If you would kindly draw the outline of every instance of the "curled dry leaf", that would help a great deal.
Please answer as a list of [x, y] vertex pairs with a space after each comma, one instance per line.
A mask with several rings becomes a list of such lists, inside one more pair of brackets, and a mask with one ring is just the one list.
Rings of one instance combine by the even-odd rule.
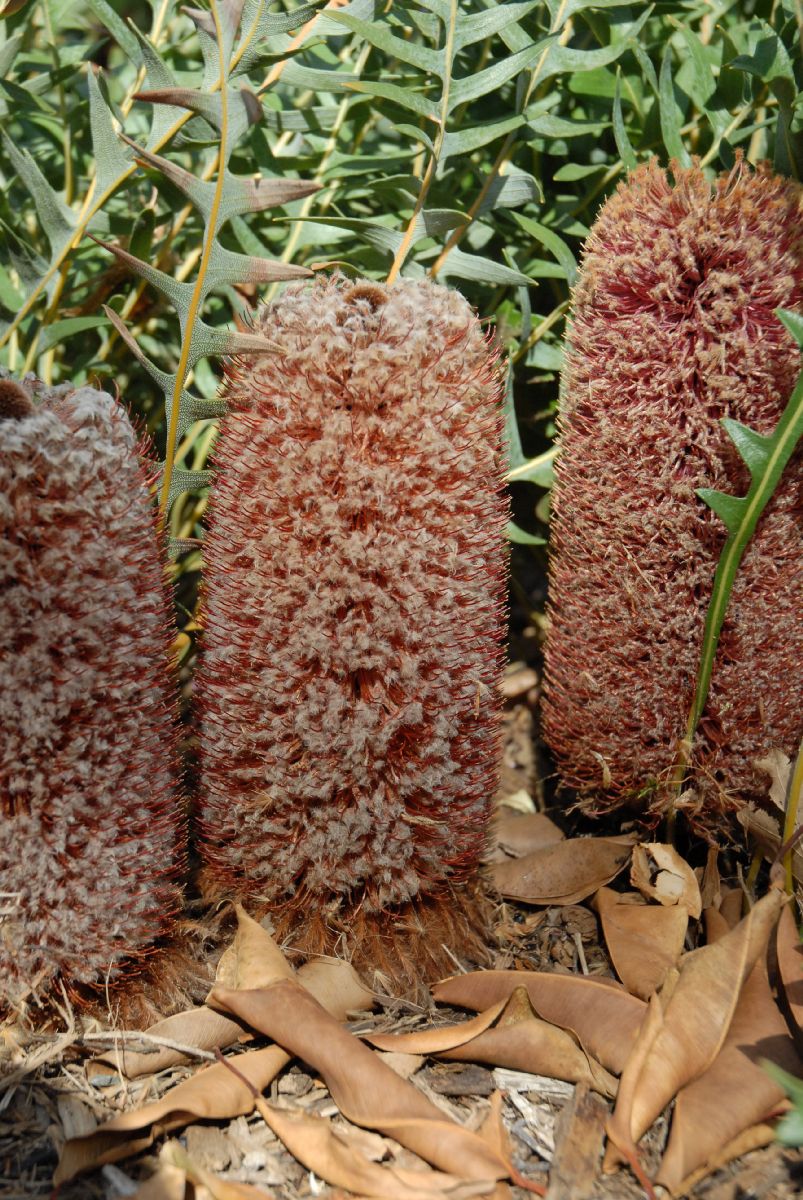
[[265, 1121], [294, 1157], [305, 1167], [329, 1184], [363, 1196], [378, 1197], [392, 1197], [396, 1200], [435, 1200], [442, 1197], [451, 1200], [466, 1200], [472, 1196], [490, 1194], [496, 1183], [492, 1180], [469, 1183], [451, 1174], [429, 1170], [415, 1170], [392, 1166], [383, 1166], [367, 1158], [345, 1134], [324, 1118], [289, 1112], [263, 1102], [258, 1107]]
[[[781, 845], [782, 818], [763, 810], [748, 802], [737, 811], [736, 816], [751, 840], [762, 852], [765, 858], [772, 861], [776, 858]], [[799, 841], [793, 850], [792, 857], [792, 870], [794, 879], [803, 883], [803, 846]]]
[[[710, 1068], [677, 1094], [669, 1141], [656, 1180], [676, 1195], [684, 1191], [684, 1181], [693, 1174], [700, 1179], [699, 1170], [707, 1164], [723, 1165], [722, 1151], [747, 1130], [766, 1120], [785, 1099], [782, 1087], [761, 1067], [762, 1059], [768, 1059], [789, 1072], [796, 1073], [800, 1065], [792, 1040], [771, 993], [765, 959], [762, 954], [745, 981], [726, 1037]], [[721, 914], [713, 912], [706, 915], [710, 942], [723, 938], [730, 930]]]
[[634, 848], [630, 874], [631, 884], [646, 897], [666, 906], [680, 905], [686, 908], [690, 916], [698, 919], [702, 910], [700, 888], [693, 870], [670, 845], [652, 843], [639, 845]]
[[545, 846], [520, 858], [494, 864], [489, 868], [489, 876], [494, 886], [504, 897], [539, 905], [569, 905], [584, 899], [617, 876], [629, 861], [633, 843], [627, 839], [605, 838], [580, 838], [561, 841]]
[[782, 912], [778, 923], [776, 947], [781, 996], [785, 1006], [792, 1030], [800, 1048], [803, 1049], [803, 948], [791, 906], [787, 905]]
[[336, 1022], [309, 993], [296, 982], [283, 980], [258, 990], [244, 992], [215, 986], [208, 999], [209, 1004], [233, 1015], [274, 1040], [290, 1054], [299, 1055], [319, 1072], [341, 1113], [356, 1124], [390, 1136], [440, 1170], [466, 1180], [495, 1180], [508, 1177], [513, 1168], [476, 1135], [447, 1119], [421, 1092], [386, 1066], [370, 1049]]
[[755, 766], [767, 774], [770, 780], [769, 791], [769, 800], [782, 815], [786, 811], [786, 796], [791, 769], [791, 760], [781, 749], [775, 748], [762, 758], [755, 760]]
[[589, 976], [585, 977], [525, 971], [485, 971], [451, 977], [434, 986], [433, 995], [438, 1002], [483, 1011], [510, 997], [515, 989], [521, 987], [526, 989], [534, 1011], [541, 1019], [572, 1033], [589, 1056], [614, 1073], [621, 1071], [635, 1043], [646, 1009], [644, 1002], [628, 993], [615, 981]]
[[[771, 1144], [775, 1139], [775, 1128], [773, 1124], [762, 1123], [745, 1130], [731, 1142], [724, 1146], [716, 1157], [697, 1170], [691, 1173], [679, 1186], [675, 1196], [680, 1197], [686, 1195], [702, 1180], [723, 1166], [751, 1152]], [[751, 1187], [747, 1187], [745, 1194], [738, 1185], [741, 1181], [742, 1173], [737, 1179], [737, 1195], [761, 1195], [764, 1191], [756, 1191]]]
[[723, 1046], [734, 1015], [742, 987], [760, 956], [765, 955], [768, 941], [784, 901], [783, 893], [773, 887], [741, 922], [717, 942], [687, 954], [676, 971], [672, 972], [661, 992], [651, 998], [646, 1019], [621, 1078], [615, 1111], [607, 1126], [610, 1142], [606, 1156], [606, 1168], [612, 1168], [622, 1156], [633, 1162], [637, 1142], [680, 1089], [698, 1077], [711, 1066]]
[[683, 950], [689, 911], [682, 905], [667, 907], [645, 904], [638, 893], [618, 893], [608, 888], [601, 888], [594, 897], [593, 906], [600, 915], [606, 946], [617, 973], [629, 992], [646, 1000], [660, 987], [668, 971], [676, 965]]
[[[511, 1158], [512, 1151], [510, 1137], [505, 1126], [502, 1114], [503, 1094], [499, 1089], [491, 1094], [488, 1112], [478, 1132], [481, 1137], [490, 1144], [495, 1151], [507, 1161]], [[512, 1195], [509, 1184], [505, 1181], [498, 1181], [491, 1195], [491, 1200], [512, 1200]]]
[[[199, 1071], [167, 1092], [163, 1097], [138, 1109], [118, 1115], [87, 1136], [71, 1139], [65, 1143], [54, 1179], [56, 1184], [68, 1181], [83, 1172], [126, 1158], [150, 1146], [157, 1135], [174, 1130], [199, 1119], [227, 1119], [252, 1112], [253, 1106], [252, 1091], [223, 1064], [216, 1063]], [[331, 960], [302, 967], [298, 974], [299, 981], [309, 988], [337, 1021], [344, 1021], [350, 1013], [364, 1008], [371, 996], [348, 963]], [[273, 1045], [237, 1056], [238, 1069], [255, 1089], [261, 1093], [290, 1060], [291, 1056], [281, 1047]], [[283, 978], [292, 971], [265, 930], [243, 914], [242, 925], [251, 945], [247, 961], [263, 961]], [[265, 945], [266, 956], [260, 959], [258, 952], [260, 944]], [[238, 1030], [242, 1030], [242, 1022], [236, 1021]]]
[[[123, 1039], [113, 1049], [95, 1057], [86, 1067], [88, 1078], [120, 1072], [131, 1080], [145, 1074], [154, 1074], [168, 1067], [190, 1060], [192, 1056], [175, 1047], [185, 1046], [207, 1051], [227, 1047], [242, 1037], [244, 1030], [241, 1024], [204, 1006], [176, 1014], [158, 1022], [144, 1032], [150, 1037], [174, 1043], [173, 1047], [155, 1047], [153, 1052], [130, 1051]], [[216, 973], [216, 981], [237, 988], [253, 988], [278, 977], [292, 977], [293, 971], [269, 934], [238, 905], [236, 909], [237, 929], [232, 943], [221, 956]]]
[[503, 808], [493, 822], [491, 830], [491, 842], [508, 856], [519, 857], [564, 840], [564, 832], [544, 813], [538, 812], [519, 815], [513, 814], [507, 815]]
[[613, 1096], [616, 1092], [616, 1080], [584, 1050], [572, 1033], [540, 1019], [535, 1013], [525, 987], [517, 987], [507, 1001], [501, 1001], [479, 1016], [462, 1024], [402, 1034], [363, 1035], [370, 1043], [382, 1049], [397, 1049], [433, 1055], [452, 1061], [471, 1061], [572, 1082], [584, 1082], [604, 1095]]
[[722, 891], [720, 875], [718, 865], [718, 857], [719, 851], [717, 847], [712, 846], [708, 848], [706, 865], [702, 873], [700, 883], [702, 909], [713, 908], [719, 909], [722, 899]]

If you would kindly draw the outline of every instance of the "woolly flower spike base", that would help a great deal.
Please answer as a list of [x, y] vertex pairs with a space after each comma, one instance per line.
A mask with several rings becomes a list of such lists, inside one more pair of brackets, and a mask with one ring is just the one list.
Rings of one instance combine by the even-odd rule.
[[470, 308], [459, 295], [427, 282], [355, 283], [339, 278], [291, 287], [257, 318], [257, 328], [282, 348], [275, 357], [239, 362], [228, 376], [226, 416], [217, 450], [218, 477], [207, 544], [206, 647], [199, 685], [205, 720], [202, 742], [202, 832], [209, 890], [270, 910], [278, 933], [306, 952], [345, 951], [399, 983], [447, 966], [442, 941], [458, 952], [480, 946], [484, 925], [475, 887], [499, 758], [498, 683], [504, 622], [506, 504], [501, 493], [499, 378], [495, 358]]
[[[657, 817], [672, 800], [670, 781], [693, 698], [706, 610], [726, 528], [694, 492], [702, 486], [744, 496], [750, 476], [719, 420], [728, 415], [766, 435], [774, 430], [792, 390], [800, 367], [798, 347], [773, 313], [777, 306], [797, 310], [803, 299], [803, 231], [798, 187], [761, 170], [753, 174], [742, 164], [710, 185], [699, 168], [673, 168], [674, 182], [655, 163], [638, 169], [604, 206], [589, 239], [574, 300], [552, 521], [551, 626], [547, 647], [544, 731], [564, 778], [591, 810], [631, 802]], [[722, 816], [767, 787], [753, 761], [775, 747], [793, 754], [803, 729], [797, 674], [803, 657], [800, 584], [801, 538], [798, 512], [803, 476], [800, 456], [789, 465], [748, 546], [730, 600], [707, 703], [693, 748], [691, 820], [704, 831], [722, 832]]]
[[168, 924], [179, 900], [175, 880], [182, 856], [178, 811], [175, 805], [175, 716], [168, 661], [168, 609], [153, 514], [133, 431], [122, 409], [107, 395], [88, 388], [48, 390], [34, 381], [20, 386], [0, 379], [0, 900], [0, 1005], [16, 1006], [62, 982], [79, 998], [117, 978], [124, 962], [143, 954]]

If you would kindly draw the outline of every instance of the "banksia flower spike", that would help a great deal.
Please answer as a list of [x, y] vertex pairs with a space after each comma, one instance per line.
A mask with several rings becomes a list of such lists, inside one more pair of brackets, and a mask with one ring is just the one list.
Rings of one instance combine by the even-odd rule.
[[184, 854], [176, 795], [175, 705], [170, 681], [168, 604], [147, 480], [132, 427], [121, 407], [107, 395], [89, 388], [49, 390], [39, 383], [20, 385], [0, 379], [0, 875], [0, 1004], [14, 1005], [61, 982], [80, 997], [120, 976], [123, 966], [143, 955], [167, 927], [178, 902], [176, 878]]
[[209, 889], [272, 911], [276, 931], [305, 952], [356, 948], [362, 961], [408, 981], [427, 971], [427, 953], [439, 956], [444, 939], [461, 951], [471, 940], [479, 903], [473, 896], [497, 771], [499, 719], [497, 695], [504, 621], [506, 504], [501, 493], [499, 378], [493, 353], [467, 303], [457, 294], [425, 281], [402, 281], [387, 287], [337, 278], [290, 287], [257, 317], [257, 328], [282, 348], [274, 357], [240, 361], [230, 369], [207, 546], [205, 644], [199, 687], [203, 713], [201, 830]]
[[[722, 521], [694, 493], [706, 487], [742, 497], [751, 478], [719, 420], [726, 416], [770, 435], [784, 410], [800, 369], [799, 350], [773, 310], [799, 308], [803, 295], [803, 230], [798, 186], [740, 163], [710, 184], [698, 166], [672, 168], [674, 179], [654, 163], [640, 167], [603, 207], [589, 239], [574, 300], [560, 422], [561, 444], [554, 497], [544, 731], [565, 780], [592, 811], [632, 802], [656, 817], [672, 802], [673, 772], [694, 692], [706, 611], [726, 532]], [[774, 747], [793, 754], [803, 728], [797, 676], [803, 656], [800, 580], [801, 544], [799, 516], [803, 464], [799, 455], [789, 465], [762, 517], [739, 569], [722, 630], [708, 698], [691, 752], [691, 792], [683, 797], [693, 823], [715, 836], [724, 815], [765, 790], [765, 779], [753, 762]]]

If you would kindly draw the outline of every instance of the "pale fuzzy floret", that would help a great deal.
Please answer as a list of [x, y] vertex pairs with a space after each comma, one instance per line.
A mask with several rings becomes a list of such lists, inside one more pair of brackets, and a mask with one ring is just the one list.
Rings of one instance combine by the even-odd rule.
[[103, 392], [63, 389], [47, 394], [32, 415], [0, 421], [0, 899], [0, 1000], [16, 1001], [30, 989], [46, 988], [57, 974], [68, 984], [96, 984], [116, 976], [120, 962], [145, 950], [167, 925], [176, 905], [175, 875], [182, 853], [176, 801], [175, 711], [167, 653], [167, 606], [153, 515], [133, 429], [120, 406]]
[[337, 279], [289, 288], [257, 318], [257, 327], [282, 349], [275, 355], [243, 362], [231, 374], [226, 394], [232, 410], [222, 424], [207, 548], [205, 647], [198, 684], [203, 713], [201, 845], [212, 876], [224, 891], [275, 903], [291, 898], [315, 912], [377, 911], [473, 873], [480, 857], [497, 768], [498, 708], [496, 693], [503, 634], [506, 506], [501, 493], [499, 382], [491, 351], [474, 315], [461, 296], [425, 281], [402, 281], [387, 289]]
[[[803, 233], [798, 189], [787, 181], [739, 166], [710, 185], [700, 168], [675, 169], [673, 182], [655, 163], [638, 169], [604, 206], [589, 238], [574, 299], [553, 510], [544, 730], [565, 779], [595, 809], [630, 800], [659, 813], [672, 798], [671, 779], [695, 686], [705, 614], [725, 533], [722, 522], [694, 493], [701, 486], [743, 496], [750, 478], [719, 420], [728, 415], [768, 435], [779, 420], [800, 369], [799, 349], [773, 313], [776, 306], [797, 309], [803, 297]], [[803, 460], [797, 455], [764, 514], [739, 570], [723, 629], [708, 700], [694, 747], [695, 822], [716, 832], [722, 828], [721, 813], [766, 788], [753, 760], [777, 746], [793, 754], [803, 731], [803, 712], [794, 679], [803, 658], [800, 504]]]

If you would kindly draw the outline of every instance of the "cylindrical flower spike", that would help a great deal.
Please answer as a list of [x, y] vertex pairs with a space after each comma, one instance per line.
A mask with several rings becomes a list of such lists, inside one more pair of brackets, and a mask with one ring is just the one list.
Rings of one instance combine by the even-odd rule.
[[425, 281], [402, 281], [389, 287], [338, 278], [291, 286], [257, 317], [257, 328], [282, 348], [275, 356], [238, 362], [228, 373], [228, 405], [216, 454], [218, 475], [206, 548], [205, 647], [199, 682], [203, 719], [201, 832], [210, 890], [272, 909], [277, 930], [306, 952], [358, 945], [361, 959], [400, 979], [426, 974], [428, 953], [438, 960], [443, 939], [459, 951], [469, 939], [473, 904], [461, 900], [475, 882], [498, 769], [500, 725], [497, 690], [505, 625], [506, 502], [502, 494], [500, 391], [495, 355], [467, 303], [457, 294]]
[[122, 408], [107, 395], [89, 388], [49, 390], [35, 382], [21, 386], [5, 378], [0, 381], [0, 873], [0, 1005], [17, 1005], [30, 995], [46, 994], [58, 979], [79, 996], [118, 978], [125, 966], [145, 954], [167, 928], [180, 900], [176, 880], [183, 860], [183, 830], [177, 802], [176, 705], [170, 680], [168, 598], [145, 470], [139, 456], [136, 436]]
[[[561, 444], [554, 495], [544, 730], [564, 780], [592, 811], [632, 802], [657, 817], [673, 800], [672, 777], [694, 692], [706, 611], [726, 528], [694, 492], [702, 486], [744, 496], [750, 476], [719, 420], [726, 415], [768, 435], [781, 417], [801, 366], [798, 347], [774, 314], [775, 307], [799, 308], [803, 295], [803, 233], [799, 187], [761, 170], [753, 172], [742, 163], [710, 184], [699, 167], [672, 168], [674, 181], [654, 162], [638, 169], [604, 206], [589, 237], [575, 294], [560, 422]], [[789, 466], [759, 524], [737, 575], [720, 641], [708, 701], [693, 744], [691, 791], [683, 797], [693, 823], [715, 835], [724, 815], [767, 787], [753, 761], [775, 747], [793, 754], [803, 728], [797, 675], [803, 658], [800, 500], [801, 456]]]

